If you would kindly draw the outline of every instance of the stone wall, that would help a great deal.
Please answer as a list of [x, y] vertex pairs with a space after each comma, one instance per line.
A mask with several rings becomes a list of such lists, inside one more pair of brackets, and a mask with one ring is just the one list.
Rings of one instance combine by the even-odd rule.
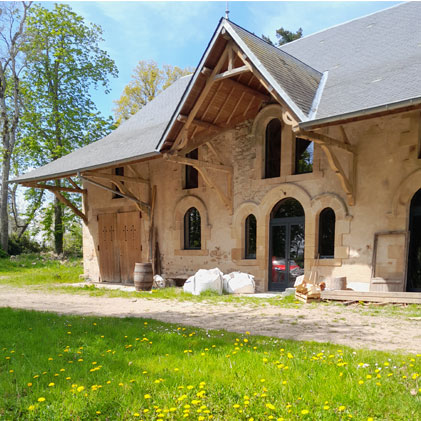
[[[185, 166], [159, 158], [136, 164], [137, 170], [157, 188], [155, 222], [164, 275], [171, 277], [190, 275], [200, 268], [218, 267], [225, 272], [236, 270], [246, 271], [255, 275], [259, 291], [266, 290], [268, 285], [269, 237], [270, 212], [279, 200], [288, 197], [296, 198], [305, 209], [305, 270], [309, 273], [317, 254], [318, 218], [322, 208], [331, 207], [336, 214], [335, 258], [320, 260], [317, 271], [320, 279], [346, 275], [350, 287], [360, 290], [369, 290], [372, 276], [371, 289], [386, 289], [404, 290], [404, 275], [406, 264], [406, 247], [402, 237], [408, 229], [409, 203], [413, 195], [421, 186], [421, 167], [419, 158], [420, 116], [415, 112], [345, 124], [344, 129], [350, 142], [356, 149], [354, 161], [349, 153], [337, 150], [337, 156], [349, 178], [355, 182], [355, 205], [349, 206], [339, 178], [331, 169], [323, 151], [315, 144], [313, 174], [293, 175], [294, 151], [293, 134], [290, 126], [284, 125], [282, 135], [281, 177], [270, 179], [262, 179], [265, 128], [270, 119], [281, 116], [281, 106], [271, 105], [262, 110], [254, 120], [246, 122], [220, 136], [214, 143], [215, 149], [233, 169], [233, 209], [227, 209], [214, 191], [199, 177], [199, 188], [183, 190]], [[85, 274], [94, 280], [98, 279], [97, 225], [96, 216], [102, 213], [136, 210], [128, 199], [111, 199], [111, 193], [86, 183], [88, 191], [88, 225], [84, 230]], [[202, 250], [183, 250], [183, 216], [192, 205], [201, 213]], [[251, 212], [257, 218], [257, 255], [255, 260], [244, 259], [244, 221]], [[142, 220], [143, 260], [148, 260], [149, 219], [145, 216]], [[373, 251], [375, 234], [389, 231], [397, 233], [380, 239], [376, 253], [377, 269], [372, 270]], [[223, 191], [227, 192], [227, 176], [222, 172], [208, 170]], [[215, 157], [205, 145], [199, 148], [199, 159], [215, 161]], [[135, 188], [143, 201], [150, 201], [148, 186], [139, 186]], [[343, 134], [337, 126], [321, 131], [340, 140]]]

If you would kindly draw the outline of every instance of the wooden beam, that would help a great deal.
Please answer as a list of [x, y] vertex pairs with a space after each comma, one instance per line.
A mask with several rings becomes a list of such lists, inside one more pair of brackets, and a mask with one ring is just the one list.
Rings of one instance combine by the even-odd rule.
[[198, 111], [210, 90], [214, 82], [213, 78], [219, 71], [223, 65], [226, 59], [229, 51], [225, 49], [218, 61], [215, 67], [212, 71], [203, 89], [190, 112], [186, 121], [183, 127], [177, 136], [174, 145], [176, 146], [179, 144], [180, 140], [186, 132], [196, 115]]
[[206, 76], [209, 76], [212, 72], [213, 69], [212, 69], [208, 67], [204, 66], [201, 71], [202, 74]]
[[222, 82], [227, 86], [240, 88], [245, 92], [262, 100], [262, 101], [266, 101], [270, 99], [269, 95], [267, 95], [244, 84], [240, 82], [230, 79], [226, 79]]
[[70, 208], [73, 212], [83, 220], [86, 225], [88, 222], [87, 216], [82, 212], [69, 200], [62, 195], [59, 191], [55, 190], [53, 190], [54, 195], [56, 196], [58, 200], [66, 206]]
[[306, 131], [298, 128], [295, 132], [296, 137], [299, 137], [305, 139], [310, 140], [321, 145], [332, 146], [342, 149], [348, 152], [354, 153], [354, 149], [352, 145], [342, 142], [338, 140], [322, 134], [313, 132]]
[[28, 187], [45, 189], [49, 190], [53, 192], [58, 191], [58, 192], [63, 191], [73, 193], [87, 193], [87, 189], [75, 188], [64, 187], [58, 186], [54, 186], [46, 184], [42, 184], [34, 182], [35, 183], [22, 183], [23, 186]]
[[206, 143], [211, 142], [217, 139], [224, 131], [222, 129], [220, 132], [214, 133], [210, 135], [208, 134], [210, 133], [205, 133], [197, 136], [196, 138], [192, 138], [192, 139], [187, 146], [186, 146], [181, 149], [177, 150], [177, 154], [180, 155], [184, 155], [201, 146]]
[[355, 204], [355, 200], [354, 196], [353, 187], [351, 183], [345, 173], [339, 161], [329, 146], [322, 144], [321, 147], [325, 153], [331, 168], [337, 175], [347, 196], [348, 205], [352, 206]]
[[217, 159], [221, 165], [225, 165], [224, 161], [222, 157], [211, 142], [207, 142], [206, 145], [209, 149], [214, 155]]
[[189, 165], [199, 170], [199, 168], [211, 169], [228, 173], [232, 173], [233, 171], [232, 167], [224, 165], [212, 163], [195, 159], [188, 158], [178, 155], [174, 155], [164, 154], [164, 159], [165, 159], [171, 162], [174, 162], [185, 165]]
[[150, 183], [150, 180], [146, 179], [143, 178], [134, 165], [128, 164], [127, 167], [136, 177], [137, 178], [143, 182], [143, 183], [148, 184]]
[[[219, 130], [222, 128], [219, 126], [202, 120], [196, 119], [195, 118], [192, 122], [192, 124], [197, 126], [202, 127], [209, 130]], [[185, 123], [187, 120], [187, 116], [183, 115], [180, 114], [177, 118], [177, 120], [183, 123]]]
[[117, 192], [111, 188], [107, 186], [101, 184], [87, 177], [88, 176], [79, 175], [80, 178], [96, 186], [113, 193], [118, 193], [119, 195], [137, 203], [140, 207], [140, 209], [148, 214], [149, 217], [150, 213], [150, 205], [142, 201], [141, 201], [135, 197], [120, 191], [121, 192]]
[[244, 65], [240, 67], [232, 69], [233, 70], [228, 70], [219, 74], [214, 77], [214, 81], [218, 81], [223, 80], [227, 78], [233, 77], [241, 74], [250, 71], [249, 67]]
[[142, 178], [134, 177], [123, 176], [112, 174], [102, 173], [90, 171], [89, 172], [85, 172], [81, 174], [88, 176], [93, 176], [99, 178], [107, 179], [111, 181], [115, 180], [115, 181], [131, 183], [140, 184], [148, 184], [149, 186], [149, 180], [146, 180]]
[[154, 243], [153, 239], [154, 235], [153, 236], [154, 228], [154, 215], [156, 200], [156, 185], [153, 185], [151, 191], [151, 209], [150, 218], [149, 239], [149, 261], [153, 263], [153, 243]]
[[69, 182], [75, 189], [82, 190], [81, 187], [70, 177], [65, 178], [69, 181]]

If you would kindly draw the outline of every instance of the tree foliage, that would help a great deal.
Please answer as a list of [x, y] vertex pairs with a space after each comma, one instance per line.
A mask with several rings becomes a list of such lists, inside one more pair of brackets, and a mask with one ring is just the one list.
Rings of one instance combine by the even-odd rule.
[[278, 29], [277, 29], [275, 34], [277, 39], [277, 41], [275, 45], [270, 38], [270, 37], [263, 35], [262, 34], [262, 39], [272, 45], [280, 46], [298, 39], [302, 37], [303, 33], [303, 29], [301, 27], [295, 32], [290, 31], [282, 27]]
[[123, 92], [118, 100], [114, 101], [116, 106], [114, 109], [116, 123], [119, 124], [129, 118], [138, 111], [161, 92], [182, 76], [192, 73], [193, 69], [189, 68], [182, 69], [176, 66], [164, 65], [161, 69], [155, 61], [139, 61], [132, 75], [131, 81], [124, 87]]
[[[117, 69], [114, 62], [105, 51], [100, 48], [99, 44], [102, 40], [102, 30], [99, 26], [86, 23], [82, 17], [73, 12], [69, 6], [64, 4], [55, 4], [51, 11], [39, 5], [33, 6], [27, 24], [27, 41], [24, 48], [27, 64], [25, 71], [25, 79], [29, 88], [26, 92], [26, 107], [22, 120], [23, 150], [33, 166], [40, 166], [59, 158], [77, 148], [85, 145], [105, 136], [111, 128], [112, 121], [101, 116], [91, 98], [91, 90], [101, 87], [107, 92], [109, 87], [108, 76], [117, 76]], [[56, 252], [61, 254], [63, 247], [63, 236], [65, 229], [63, 225], [63, 208], [56, 199], [54, 207], [54, 235]]]

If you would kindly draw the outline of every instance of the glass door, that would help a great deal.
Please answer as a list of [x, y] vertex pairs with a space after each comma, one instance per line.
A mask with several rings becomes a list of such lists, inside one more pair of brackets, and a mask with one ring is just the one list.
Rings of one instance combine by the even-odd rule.
[[297, 276], [304, 274], [304, 221], [300, 218], [284, 218], [277, 220], [272, 220], [270, 227], [270, 256], [269, 279], [269, 290], [282, 291], [289, 287], [293, 287]]

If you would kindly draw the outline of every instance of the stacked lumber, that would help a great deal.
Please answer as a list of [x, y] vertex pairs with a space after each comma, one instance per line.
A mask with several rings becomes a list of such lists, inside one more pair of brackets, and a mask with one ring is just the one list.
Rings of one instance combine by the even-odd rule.
[[317, 285], [316, 284], [308, 283], [304, 280], [300, 285], [296, 286], [295, 297], [300, 301], [306, 303], [312, 301], [316, 301], [320, 300], [321, 295], [321, 291], [325, 289], [325, 283], [323, 282]]

